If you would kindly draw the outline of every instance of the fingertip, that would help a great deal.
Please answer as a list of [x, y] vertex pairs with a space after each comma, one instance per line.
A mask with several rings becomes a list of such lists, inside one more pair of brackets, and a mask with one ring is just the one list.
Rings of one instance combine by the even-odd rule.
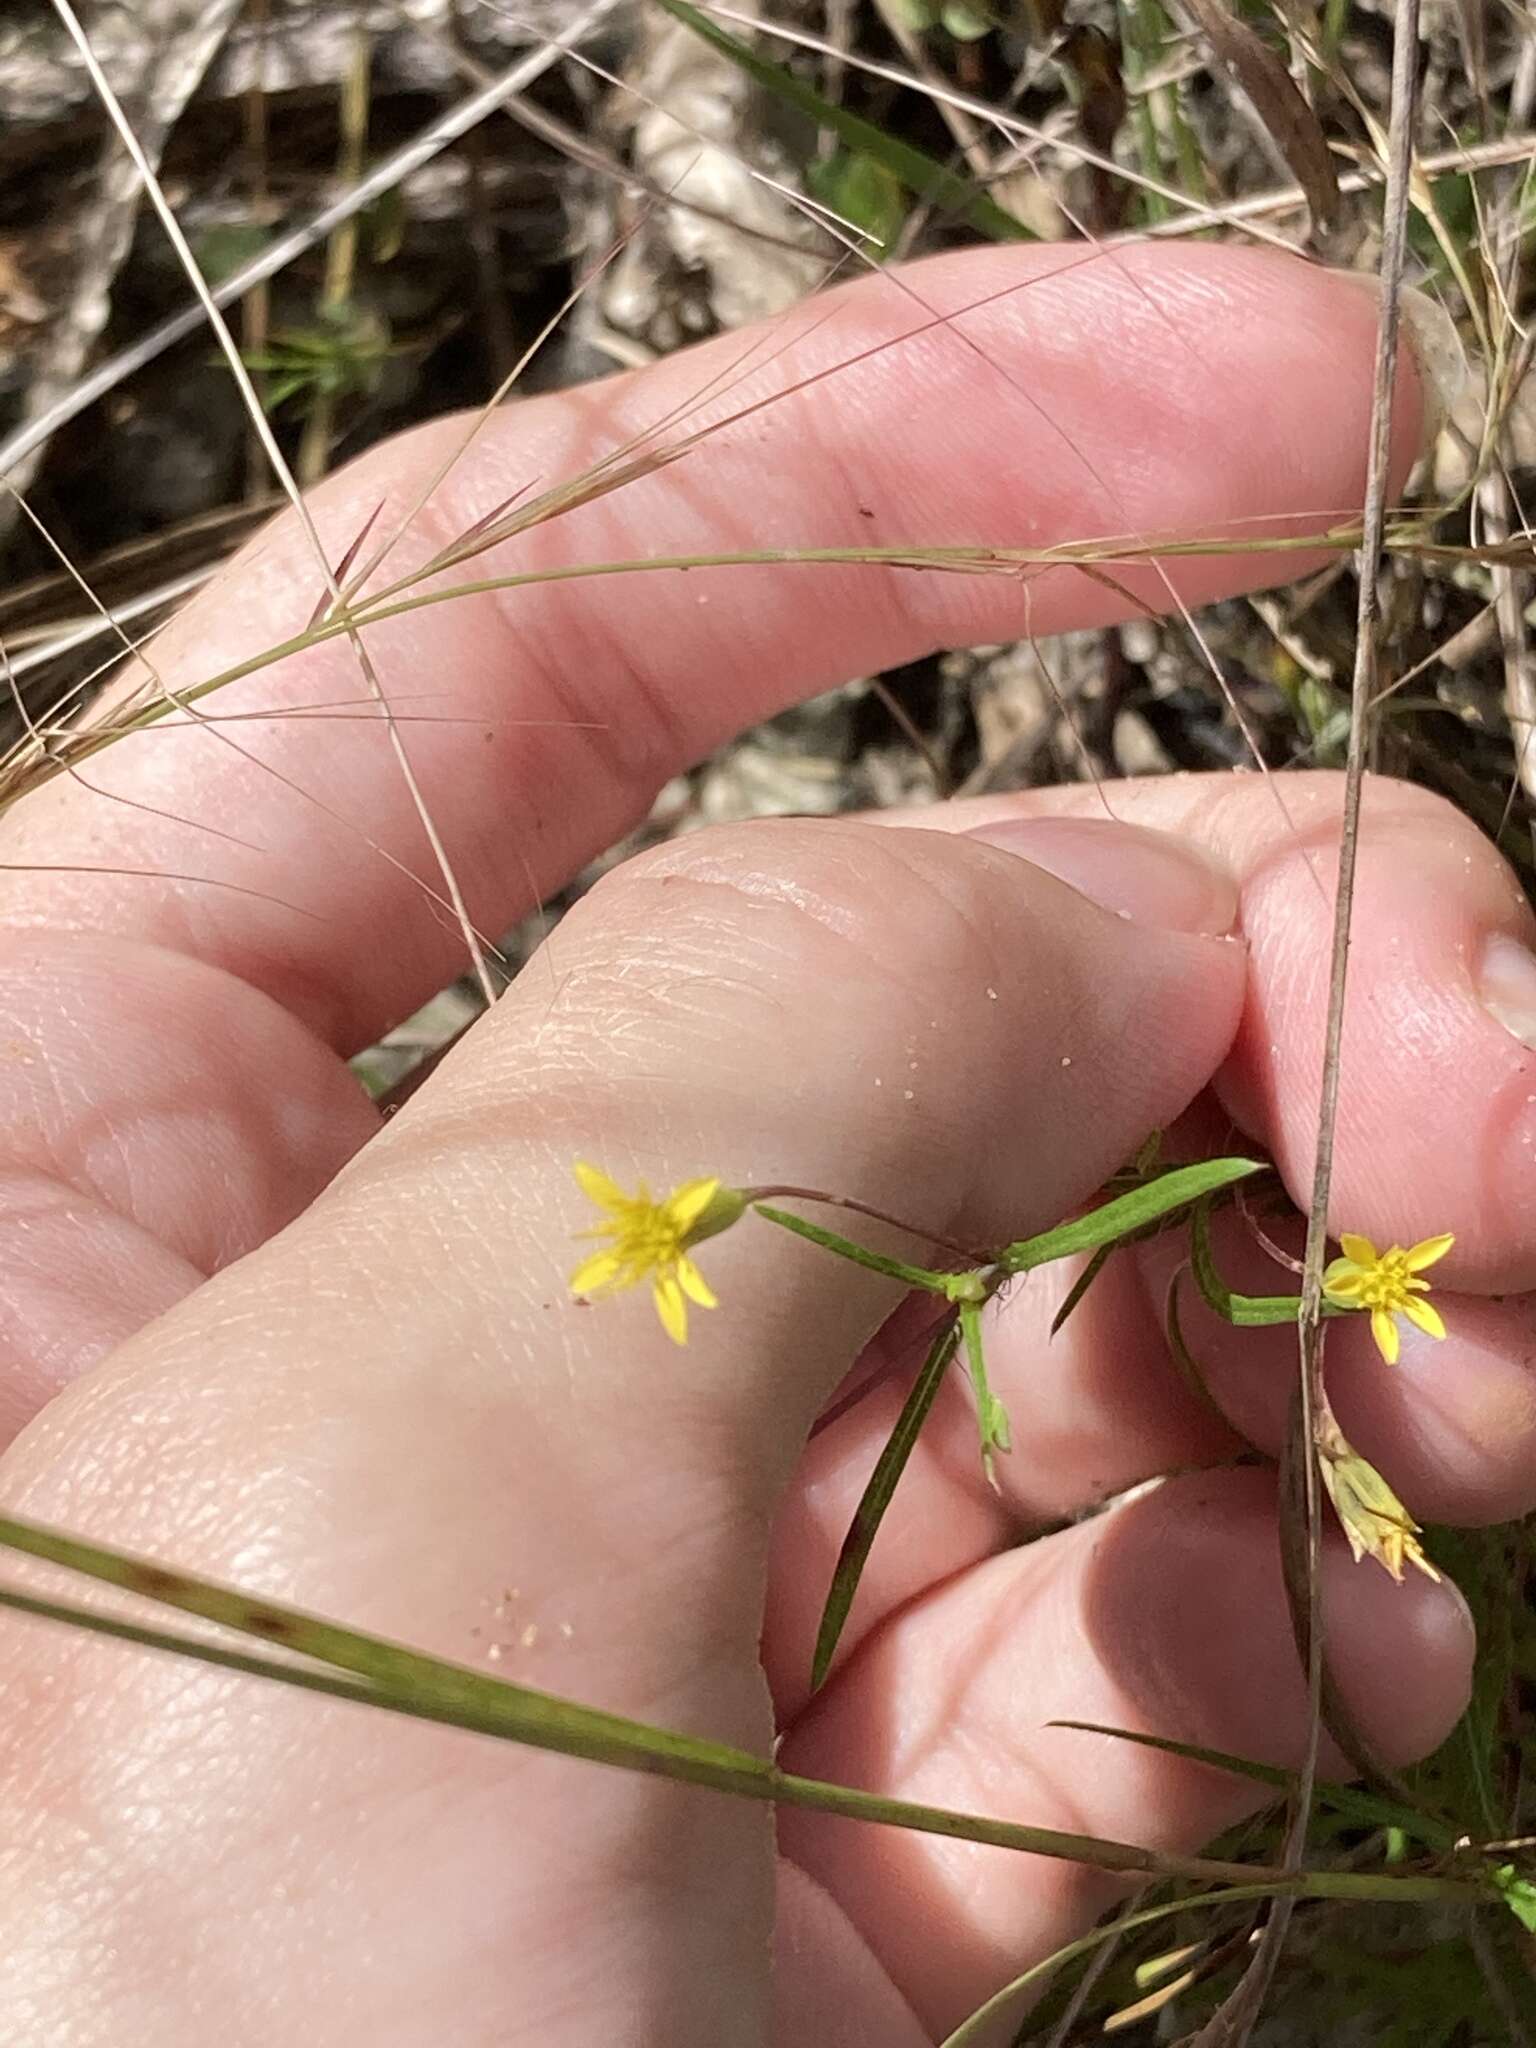
[[1337, 1530], [1330, 1530], [1323, 1557], [1322, 1606], [1328, 1666], [1344, 1707], [1383, 1763], [1400, 1768], [1432, 1754], [1452, 1732], [1470, 1701], [1476, 1649], [1476, 1627], [1465, 1599], [1452, 1580], [1409, 1569], [1399, 1585], [1369, 1559], [1354, 1561]]
[[[1109, 1521], [1086, 1602], [1094, 1638], [1117, 1653], [1116, 1674], [1133, 1725], [1265, 1763], [1293, 1769], [1304, 1751], [1308, 1718], [1306, 1686], [1290, 1622], [1277, 1538], [1275, 1488], [1271, 1473], [1246, 1468], [1193, 1475], [1167, 1482]], [[1330, 1670], [1349, 1709], [1375, 1751], [1396, 1764], [1431, 1752], [1454, 1725], [1468, 1698], [1475, 1637], [1466, 1604], [1453, 1584], [1412, 1573], [1400, 1586], [1369, 1560], [1356, 1564], [1336, 1531], [1327, 1531], [1321, 1599]], [[1327, 1759], [1334, 1774], [1350, 1774], [1336, 1751]]]
[[[1536, 956], [1529, 960], [1529, 1012], [1518, 1009], [1527, 989], [1514, 963], [1528, 948], [1533, 920], [1509, 870], [1472, 823], [1444, 802], [1406, 784], [1372, 780], [1366, 788], [1351, 911], [1352, 951], [1342, 1050], [1331, 1224], [1389, 1246], [1454, 1232], [1455, 1244], [1434, 1278], [1446, 1284], [1491, 1291], [1536, 1285], [1536, 1049]], [[1297, 1204], [1307, 1204], [1315, 1156], [1339, 837], [1337, 796], [1321, 787], [1287, 794], [1291, 820], [1248, 868], [1242, 916], [1253, 968], [1245, 1019], [1217, 1090], [1233, 1117], [1268, 1141]]]

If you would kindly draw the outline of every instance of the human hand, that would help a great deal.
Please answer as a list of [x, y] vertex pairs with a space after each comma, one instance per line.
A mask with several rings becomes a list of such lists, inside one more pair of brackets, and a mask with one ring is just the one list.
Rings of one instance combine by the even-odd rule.
[[[978, 1243], [1049, 1225], [1210, 1088], [1304, 1190], [1312, 1141], [1327, 919], [1338, 783], [1225, 778], [1118, 787], [1038, 793], [898, 824], [786, 821], [697, 835], [628, 863], [583, 900], [513, 989], [384, 1131], [342, 1063], [457, 969], [458, 938], [409, 877], [427, 858], [382, 731], [354, 719], [290, 718], [135, 738], [37, 796], [7, 822], [2, 1045], [7, 1412], [6, 1508], [424, 1645], [567, 1696], [766, 1750], [768, 1667], [789, 1765], [925, 1800], [1186, 1849], [1244, 1810], [1244, 1786], [1173, 1759], [1044, 1726], [1065, 1713], [1291, 1762], [1306, 1731], [1264, 1473], [1226, 1465], [1239, 1438], [1197, 1407], [1160, 1355], [1155, 1248], [1128, 1258], [1045, 1356], [1046, 1288], [1024, 1288], [992, 1339], [1017, 1444], [998, 1499], [981, 1489], [958, 1390], [919, 1450], [870, 1567], [834, 1680], [805, 1706], [811, 1631], [850, 1507], [900, 1394], [884, 1381], [806, 1443], [812, 1422], [894, 1305], [887, 1284], [745, 1227], [705, 1252], [722, 1304], [677, 1351], [640, 1297], [584, 1310], [564, 1292], [584, 1214], [572, 1158], [665, 1186], [698, 1173], [839, 1187]], [[768, 1970], [775, 1876], [765, 1813], [715, 1795], [506, 1749], [9, 1619], [4, 1674], [6, 1877], [0, 1896], [0, 2035], [19, 2044], [346, 2044], [922, 2044], [1103, 1907], [1104, 1880], [1072, 1866], [797, 1815], [781, 1819], [776, 1972]], [[910, 330], [926, 331], [744, 421], [683, 462], [532, 534], [507, 554], [519, 565], [817, 541], [1046, 542], [1105, 531], [1292, 530], [1360, 503], [1376, 309], [1355, 284], [1264, 255], [1166, 247], [1116, 253], [980, 251], [911, 272], [929, 305], [974, 306], [959, 338], [879, 279], [792, 316], [747, 390], [764, 394]], [[791, 567], [548, 584], [405, 615], [368, 637], [391, 689], [440, 693], [450, 720], [404, 728], [479, 927], [500, 929], [641, 815], [659, 782], [732, 731], [801, 695], [931, 649], [1106, 620], [1121, 600], [1069, 570], [1034, 581]], [[1422, 1515], [1495, 1519], [1536, 1502], [1529, 1300], [1489, 1296], [1533, 1285], [1535, 1006], [1494, 934], [1530, 944], [1530, 914], [1482, 839], [1422, 792], [1380, 784], [1368, 800], [1336, 1189], [1339, 1220], [1390, 1240], [1454, 1229], [1448, 1338], [1382, 1367], [1356, 1318], [1329, 1339], [1342, 1420]], [[1453, 1589], [1356, 1568], [1331, 1546], [1323, 1590], [1341, 1690], [1369, 1737], [1398, 1759], [1433, 1746], [1464, 1703], [1471, 1632]], [[743, 346], [735, 336], [644, 375], [497, 414], [402, 552], [417, 561], [530, 478], [565, 477], [700, 387]], [[172, 688], [302, 626], [316, 602], [316, 566], [282, 521], [156, 647]], [[407, 504], [455, 430], [434, 426], [367, 457], [316, 498], [335, 555], [381, 498]], [[1209, 1355], [1214, 1389], [1240, 1428], [1272, 1448], [1291, 1349], [1251, 1331]], [[234, 687], [212, 712], [356, 700], [352, 658], [336, 643]], [[1173, 1466], [1205, 1468], [1025, 1548], [1020, 1530]], [[1169, 565], [1188, 602], [1259, 583], [1268, 558], [1246, 554]], [[1407, 367], [1398, 408], [1400, 480], [1422, 411]], [[1125, 571], [1136, 598], [1167, 603], [1154, 573]]]

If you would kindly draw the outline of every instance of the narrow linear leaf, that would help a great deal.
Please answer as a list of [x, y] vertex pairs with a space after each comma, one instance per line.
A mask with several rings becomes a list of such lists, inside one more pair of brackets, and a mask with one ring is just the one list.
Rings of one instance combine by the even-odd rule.
[[1186, 1206], [1267, 1168], [1263, 1162], [1230, 1156], [1175, 1169], [1077, 1218], [1031, 1239], [1012, 1243], [1000, 1255], [998, 1263], [1009, 1273], [1025, 1272], [1061, 1258], [1115, 1243]]
[[1078, 1862], [1113, 1871], [1347, 1900], [1445, 1901], [1472, 1904], [1498, 1897], [1490, 1874], [1482, 1882], [1324, 1870], [1278, 1871], [1204, 1858], [1180, 1857], [1103, 1838], [1071, 1834], [887, 1798], [861, 1789], [789, 1774], [750, 1751], [653, 1726], [528, 1688], [289, 1607], [17, 1517], [0, 1517], [0, 1545], [268, 1642], [332, 1668], [328, 1670], [257, 1658], [202, 1638], [181, 1637], [109, 1614], [0, 1586], [0, 1607], [285, 1684], [332, 1694], [354, 1704], [744, 1797]]
[[1177, 1915], [1193, 1907], [1225, 1905], [1262, 1900], [1273, 1896], [1267, 1887], [1243, 1885], [1200, 1897], [1176, 1899], [1116, 1918], [1069, 1943], [1003, 1986], [940, 2044], [940, 2048], [980, 2048], [980, 2044], [998, 2039], [993, 2024], [1021, 2002], [1026, 1994], [1064, 1966], [1093, 1951], [1104, 1942]]
[[656, 4], [723, 54], [759, 85], [833, 134], [849, 149], [858, 151], [892, 174], [905, 189], [996, 241], [1030, 241], [1040, 239], [1022, 222], [1004, 210], [970, 179], [828, 99], [783, 66], [761, 55], [685, 0], [656, 0]]
[[1246, 95], [1305, 193], [1316, 236], [1326, 230], [1338, 215], [1340, 196], [1334, 161], [1318, 117], [1297, 86], [1282, 60], [1252, 28], [1236, 18], [1220, 0], [1183, 0], [1187, 11], [1193, 16], [1219, 62]]
[[878, 1529], [959, 1344], [960, 1324], [953, 1320], [934, 1341], [861, 1497], [838, 1558], [818, 1630], [811, 1671], [812, 1692], [818, 1690], [826, 1679]]
[[1435, 1760], [1448, 1808], [1474, 1816], [1483, 1838], [1493, 1840], [1518, 1826], [1517, 1813], [1503, 1811], [1509, 1788], [1500, 1782], [1515, 1775], [1506, 1770], [1504, 1721], [1510, 1707], [1511, 1687], [1521, 1662], [1516, 1655], [1515, 1625], [1529, 1626], [1524, 1591], [1528, 1577], [1518, 1538], [1506, 1530], [1454, 1530], [1438, 1527], [1429, 1531], [1431, 1549], [1465, 1597], [1476, 1624], [1477, 1655], [1470, 1699], [1461, 1720]]
[[[1326, 1781], [1317, 1786], [1317, 1800], [1347, 1819], [1367, 1827], [1396, 1827], [1431, 1849], [1450, 1851], [1458, 1838], [1458, 1831], [1435, 1816], [1355, 1787]], [[1087, 1721], [1064, 1719], [1050, 1722], [1050, 1726], [1110, 1737], [1215, 1768], [1265, 1786], [1283, 1796], [1294, 1791], [1296, 1773], [1210, 1748]]]
[[957, 1277], [910, 1265], [874, 1252], [813, 1222], [765, 1203], [755, 1203], [754, 1213], [797, 1236], [866, 1269], [900, 1281], [909, 1286], [944, 1295], [951, 1293]]
[[[1302, 1299], [1299, 1295], [1256, 1297], [1235, 1293], [1224, 1284], [1216, 1269], [1210, 1241], [1210, 1204], [1204, 1201], [1196, 1207], [1191, 1223], [1191, 1269], [1203, 1299], [1216, 1314], [1237, 1327], [1259, 1327], [1297, 1323]], [[1351, 1312], [1324, 1302], [1322, 1316], [1330, 1318]]]
[[1095, 1281], [1103, 1270], [1115, 1246], [1104, 1245], [1097, 1249], [1075, 1281], [1052, 1320], [1049, 1335], [1054, 1338], [1078, 1307]]
[[1169, 1283], [1165, 1300], [1165, 1339], [1170, 1356], [1181, 1378], [1194, 1396], [1208, 1411], [1224, 1422], [1229, 1421], [1210, 1390], [1203, 1371], [1189, 1346], [1183, 1330], [1180, 1308], [1180, 1284], [1188, 1269], [1184, 1267], [1176, 1271]]

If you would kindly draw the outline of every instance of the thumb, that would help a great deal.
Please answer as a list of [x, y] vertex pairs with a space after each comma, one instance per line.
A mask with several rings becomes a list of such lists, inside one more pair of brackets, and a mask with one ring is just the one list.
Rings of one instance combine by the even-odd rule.
[[[1238, 1022], [1243, 974], [1227, 882], [1173, 842], [1136, 828], [1042, 819], [1037, 864], [974, 838], [798, 820], [699, 834], [630, 862], [577, 906], [506, 999], [297, 1224], [210, 1283], [56, 1402], [5, 1460], [5, 1498], [17, 1510], [260, 1589], [587, 1701], [765, 1749], [771, 1732], [757, 1655], [769, 1521], [815, 1413], [892, 1304], [892, 1286], [749, 1218], [699, 1253], [720, 1300], [677, 1349], [641, 1292], [592, 1308], [570, 1300], [571, 1233], [592, 1220], [570, 1175], [577, 1156], [662, 1187], [695, 1176], [844, 1190], [960, 1241], [984, 1243], [1051, 1223], [1188, 1102], [1219, 1064]], [[0, 1904], [0, 1947], [12, 1983], [47, 1969], [50, 2000], [82, 1998], [102, 2039], [115, 1989], [86, 1958], [131, 1954], [147, 1929], [200, 1924], [177, 1972], [131, 1985], [135, 2034], [177, 2044], [208, 2001], [261, 2012], [259, 2038], [416, 2039], [401, 2012], [431, 2013], [437, 2039], [568, 2043], [766, 2041], [770, 1823], [761, 1811], [658, 1781], [624, 1779], [208, 1674], [188, 1696], [184, 1671], [18, 1624], [11, 1665], [48, 1664], [4, 1760], [27, 1912]], [[39, 1893], [65, 1886], [83, 1952], [72, 1970]], [[317, 2037], [310, 1962], [348, 1993]], [[82, 1906], [82, 1869], [133, 1872]], [[64, 1774], [90, 1782], [89, 1802], [40, 1796]], [[81, 1811], [99, 1853], [80, 1857]]]

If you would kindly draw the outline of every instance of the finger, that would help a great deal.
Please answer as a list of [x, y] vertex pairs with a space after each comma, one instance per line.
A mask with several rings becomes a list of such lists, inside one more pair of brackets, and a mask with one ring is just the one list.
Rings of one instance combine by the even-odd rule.
[[[214, 1280], [53, 1405], [7, 1456], [3, 1495], [18, 1510], [471, 1660], [612, 1709], [767, 1750], [771, 1732], [757, 1652], [769, 1523], [812, 1418], [891, 1305], [891, 1285], [749, 1219], [699, 1255], [722, 1302], [679, 1351], [638, 1296], [582, 1310], [564, 1294], [580, 1212], [569, 1162], [594, 1153], [617, 1175], [838, 1186], [964, 1240], [1038, 1227], [1090, 1193], [1147, 1126], [1173, 1117], [1223, 1055], [1241, 1003], [1241, 953], [1229, 943], [1123, 921], [1029, 865], [971, 840], [792, 823], [687, 838], [616, 870], [563, 925], [558, 988], [528, 975], [297, 1224]], [[18, 1626], [4, 1668], [14, 1708], [4, 1768], [15, 1877], [0, 1901], [0, 1986], [34, 1997], [42, 1975], [117, 2036], [178, 2043], [195, 2015], [260, 1996], [266, 2039], [314, 2023], [313, 1970], [347, 1986], [344, 2039], [388, 2034], [398, 2012], [430, 2013], [436, 2033], [474, 2046], [535, 2023], [551, 2045], [614, 2038], [760, 2042], [767, 2023], [768, 1821], [740, 1805], [357, 1716], [205, 1675], [187, 1711], [182, 1671]], [[182, 1970], [129, 1996], [114, 1958], [217, 1895], [222, 1908]], [[273, 1942], [248, 1941], [253, 1913]]]
[[[390, 558], [388, 574], [403, 576], [513, 493], [569, 479], [710, 392], [687, 426], [744, 412], [679, 462], [575, 509], [470, 565], [473, 576], [742, 549], [911, 543], [1042, 547], [1095, 535], [1286, 535], [1338, 520], [1361, 502], [1378, 306], [1356, 280], [1254, 250], [1123, 246], [1095, 254], [1055, 249], [969, 251], [829, 294], [754, 336], [733, 335], [638, 375], [496, 413]], [[1114, 567], [1122, 591], [1067, 568], [1028, 580], [852, 567], [738, 569], [549, 583], [432, 606], [368, 630], [367, 647], [403, 718], [406, 743], [477, 922], [498, 932], [639, 818], [660, 783], [732, 732], [826, 686], [938, 648], [1098, 622], [1145, 603], [1161, 609], [1299, 573], [1314, 557], [1247, 552]], [[92, 761], [98, 796], [61, 780], [26, 803], [8, 832], [7, 860], [56, 871], [9, 880], [5, 915], [136, 934], [198, 955], [267, 990], [349, 1051], [412, 1009], [463, 964], [459, 934], [413, 876], [431, 872], [421, 827], [383, 729], [358, 717], [241, 723], [238, 752], [206, 725], [156, 728]], [[289, 519], [274, 526], [155, 645], [156, 668], [176, 692], [303, 629], [323, 589], [301, 534]], [[369, 521], [386, 533], [465, 435], [451, 420], [375, 451], [316, 494], [315, 516], [334, 560]], [[347, 641], [336, 639], [203, 703], [205, 715], [355, 702], [366, 695]], [[1399, 481], [1417, 444], [1423, 406], [1406, 360], [1394, 423]], [[256, 894], [144, 877], [189, 871]], [[57, 873], [77, 862], [132, 875]], [[209, 838], [210, 821], [254, 844]]]
[[[1059, 1441], [1042, 1443], [1036, 1433], [1048, 1395], [1026, 1365], [1019, 1374], [1031, 1430], [1026, 1458], [1006, 1463], [1000, 1490], [975, 1485], [979, 1466], [975, 1409], [964, 1382], [953, 1374], [945, 1381], [901, 1478], [903, 1514], [880, 1534], [839, 1639], [838, 1660], [846, 1658], [879, 1619], [926, 1586], [1005, 1543], [1020, 1527], [1018, 1483], [1039, 1471], [1077, 1473], [1096, 1457], [1093, 1410], [1078, 1416], [1065, 1404]], [[776, 1524], [775, 1556], [797, 1563], [774, 1572], [762, 1649], [781, 1720], [791, 1717], [805, 1697], [820, 1615], [842, 1543], [866, 1484], [941, 1320], [930, 1300], [915, 1296], [882, 1332], [799, 1461], [796, 1484]], [[1086, 831], [1044, 820], [1028, 840], [1032, 865], [1068, 881], [1123, 920], [1166, 924], [1216, 937], [1229, 933], [1236, 916], [1237, 896], [1229, 877], [1166, 835], [1097, 823]], [[1116, 1441], [1135, 1442], [1140, 1418], [1132, 1401], [1115, 1423]], [[1167, 1389], [1155, 1383], [1144, 1406], [1157, 1419], [1168, 1404]], [[1221, 1456], [1236, 1446], [1230, 1431], [1218, 1427], [1214, 1440]], [[1073, 1372], [1071, 1404], [1083, 1398], [1086, 1375]], [[999, 1387], [1006, 1403], [1019, 1392], [1010, 1379]], [[1099, 1496], [1090, 1487], [1072, 1506]], [[1154, 1455], [1159, 1438], [1155, 1426], [1148, 1436]]]
[[[1510, 871], [1471, 822], [1444, 801], [1407, 784], [1373, 778], [1367, 786], [1353, 905], [1351, 960], [1333, 1179], [1332, 1227], [1403, 1245], [1450, 1230], [1457, 1244], [1433, 1276], [1447, 1287], [1499, 1292], [1536, 1287], [1536, 922]], [[1308, 1207], [1317, 1122], [1343, 779], [1319, 773], [1263, 782], [1214, 776], [1053, 790], [944, 808], [933, 815], [937, 829], [962, 830], [986, 820], [989, 837], [1002, 840], [1001, 820], [1112, 814], [1119, 820], [1174, 833], [1228, 867], [1241, 888], [1241, 926], [1252, 956], [1243, 1031], [1216, 1084], [1230, 1114], [1272, 1152], [1299, 1207]], [[1021, 825], [1017, 848], [1027, 859], [1033, 822]]]
[[[1176, 1479], [1093, 1520], [977, 1567], [898, 1614], [824, 1693], [780, 1748], [786, 1769], [855, 1783], [900, 1797], [1186, 1853], [1261, 1804], [1250, 1782], [1136, 1746], [1047, 1725], [1067, 1718], [1187, 1741], [1266, 1763], [1296, 1766], [1306, 1743], [1307, 1707], [1280, 1575], [1272, 1482], [1259, 1471], [1228, 1471]], [[1116, 1882], [1082, 1869], [946, 1839], [848, 1829], [796, 1812], [780, 1819], [785, 1849], [846, 1908], [930, 2031], [941, 2037], [1000, 1986], [1088, 1924], [1117, 1896]], [[1399, 1589], [1330, 1543], [1323, 1578], [1325, 1624], [1339, 1689], [1368, 1737], [1398, 1763], [1426, 1754], [1449, 1732], [1467, 1700], [1473, 1649], [1471, 1621], [1455, 1590], [1419, 1578]], [[1343, 1775], [1341, 1759], [1325, 1749], [1324, 1769]]]
[[338, 1165], [375, 1131], [379, 1119], [344, 1066], [273, 1000], [194, 958], [100, 934], [84, 944], [67, 933], [38, 931], [0, 935], [0, 1089], [4, 1135], [0, 1163], [0, 1445], [62, 1387], [227, 1262], [282, 1227], [316, 1195]]
[[[1056, 541], [1099, 530], [1262, 531], [1357, 502], [1363, 468], [1375, 308], [1353, 280], [1244, 252], [1153, 248], [1096, 259], [1056, 252], [974, 252], [816, 303], [764, 338], [733, 337], [647, 375], [525, 405], [491, 420], [387, 565], [401, 575], [530, 479], [569, 477], [746, 363], [749, 381], [713, 402], [716, 415], [831, 371], [829, 380], [724, 429], [695, 454], [472, 565], [474, 573], [765, 542]], [[14, 1421], [194, 1283], [196, 1248], [153, 1236], [159, 1218], [219, 1218], [221, 1257], [240, 1256], [311, 1197], [373, 1127], [347, 1080], [303, 1035], [280, 1034], [242, 1066], [230, 1054], [252, 1042], [244, 988], [265, 991], [330, 1044], [352, 1049], [404, 1014], [462, 964], [454, 922], [414, 877], [431, 870], [420, 825], [345, 641], [331, 642], [205, 701], [196, 728], [157, 727], [92, 761], [91, 787], [61, 779], [6, 815], [0, 900], [4, 978], [22, 972], [39, 923], [136, 936], [154, 948], [122, 978], [143, 1018], [98, 1071], [99, 1034], [53, 1039], [54, 1103], [11, 1102], [0, 1063], [0, 1130], [46, 1117], [45, 1152], [65, 1160], [92, 1144], [90, 1100], [156, 1100], [172, 1072], [206, 1117], [163, 1119], [151, 1163], [81, 1213], [69, 1174], [0, 1215], [15, 1310], [0, 1343], [0, 1404]], [[456, 601], [369, 630], [368, 647], [403, 719], [405, 740], [479, 924], [500, 931], [641, 813], [658, 782], [736, 727], [829, 683], [944, 642], [1103, 617], [1108, 587], [1068, 573], [1033, 582], [788, 568], [589, 580]], [[291, 520], [271, 528], [155, 646], [156, 672], [177, 693], [304, 626], [321, 591], [317, 567]], [[465, 431], [450, 421], [377, 451], [320, 492], [315, 513], [335, 561], [373, 515], [379, 534], [413, 504]], [[1188, 559], [1169, 569], [1187, 598], [1259, 579], [1268, 556]], [[155, 993], [155, 962], [173, 951], [218, 970], [190, 1009], [174, 975]], [[256, 1147], [239, 1167], [210, 1171], [208, 1117]], [[74, 993], [60, 962], [52, 996], [62, 1014], [90, 1014], [90, 975]], [[132, 1283], [81, 1291], [79, 1273], [127, 1264]], [[38, 1197], [91, 1233], [34, 1229]], [[1399, 469], [1421, 408], [1406, 370]], [[266, 1206], [229, 1201], [240, 1181], [272, 1191]]]

